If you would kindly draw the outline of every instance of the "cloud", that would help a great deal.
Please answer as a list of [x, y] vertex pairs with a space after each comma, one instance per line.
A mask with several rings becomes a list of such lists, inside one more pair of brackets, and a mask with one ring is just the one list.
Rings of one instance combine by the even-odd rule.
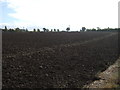
[[19, 20], [14, 22], [15, 25], [27, 26], [29, 25], [44, 26], [54, 26], [52, 27], [59, 26], [63, 26], [72, 25], [75, 27], [79, 27], [83, 26], [90, 27], [98, 27], [96, 26], [104, 27], [108, 27], [106, 26], [112, 27], [116, 27], [117, 25], [117, 6], [117, 1], [113, 0], [1, 0], [3, 1], [7, 1], [8, 3], [8, 7], [13, 9], [16, 12], [14, 13], [9, 13], [9, 17], [10, 16]]

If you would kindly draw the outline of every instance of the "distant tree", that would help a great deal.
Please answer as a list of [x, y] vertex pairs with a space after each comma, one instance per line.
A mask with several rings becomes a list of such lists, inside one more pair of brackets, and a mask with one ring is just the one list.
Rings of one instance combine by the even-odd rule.
[[108, 26], [107, 30], [110, 31], [111, 30]]
[[7, 26], [5, 26], [5, 30], [7, 31]]
[[40, 29], [37, 29], [37, 32], [40, 32]]
[[86, 29], [86, 31], [91, 31], [91, 29]]
[[25, 32], [28, 32], [28, 29], [26, 28]]
[[43, 31], [46, 32], [46, 28], [43, 28]]
[[36, 29], [33, 29], [34, 32], [36, 32]]
[[6, 25], [4, 29], [1, 29], [5, 32], [8, 31], [7, 27]]
[[97, 30], [100, 31], [101, 30], [100, 27], [97, 27]]
[[51, 32], [53, 32], [53, 29], [51, 29]]
[[10, 32], [14, 32], [14, 29], [9, 28], [11, 29], [7, 30]]
[[54, 29], [54, 32], [56, 32], [56, 29]]
[[103, 31], [108, 31], [108, 28], [104, 28], [104, 29], [101, 30]]
[[57, 32], [59, 32], [59, 29], [57, 29]]
[[25, 29], [21, 29], [22, 32], [26, 32], [26, 30]]
[[49, 32], [49, 29], [46, 29], [46, 32]]
[[15, 32], [20, 32], [21, 30], [19, 28], [15, 28]]
[[70, 27], [67, 27], [66, 30], [68, 33], [70, 29]]
[[95, 27], [94, 29], [93, 27], [92, 31], [96, 31]]
[[82, 27], [82, 31], [85, 31], [87, 29], [84, 27]]

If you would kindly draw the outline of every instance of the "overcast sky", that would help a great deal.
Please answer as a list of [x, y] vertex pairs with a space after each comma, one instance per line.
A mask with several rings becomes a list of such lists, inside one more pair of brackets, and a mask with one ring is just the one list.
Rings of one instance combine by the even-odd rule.
[[71, 30], [80, 30], [83, 26], [87, 28], [97, 28], [95, 27], [105, 28], [109, 27], [114, 28], [118, 27], [118, 1], [120, 0], [0, 0], [0, 28], [5, 26], [6, 24], [8, 27], [12, 27], [29, 28], [27, 29], [34, 28], [47, 28], [52, 29], [57, 28], [55, 29], [65, 30], [70, 24]]

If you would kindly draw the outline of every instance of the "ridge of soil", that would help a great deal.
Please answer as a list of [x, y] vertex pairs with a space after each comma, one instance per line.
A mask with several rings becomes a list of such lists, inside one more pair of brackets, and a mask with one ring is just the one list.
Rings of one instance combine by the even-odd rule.
[[95, 76], [101, 79], [100, 80], [96, 80], [88, 85], [84, 85], [83, 89], [84, 88], [103, 88], [103, 90], [107, 88], [120, 88], [119, 82], [120, 82], [119, 76], [120, 74], [119, 69], [120, 71], [120, 56], [118, 60], [117, 58], [117, 60], [114, 64], [109, 67], [104, 71], [102, 72], [100, 72]]

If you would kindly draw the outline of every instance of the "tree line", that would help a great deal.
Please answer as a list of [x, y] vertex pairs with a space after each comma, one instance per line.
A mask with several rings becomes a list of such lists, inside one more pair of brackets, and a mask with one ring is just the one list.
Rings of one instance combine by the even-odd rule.
[[[70, 31], [70, 27], [67, 27], [65, 31], [61, 31], [58, 29], [52, 29], [42, 28], [42, 31], [39, 29], [35, 29], [34, 27], [33, 31], [29, 31], [26, 27], [26, 29], [21, 29], [17, 27], [18, 28], [10, 29], [12, 28], [8, 29], [7, 26], [5, 26], [4, 29], [0, 29], [4, 32], [68, 32]], [[100, 29], [100, 27], [97, 27], [97, 29], [93, 28], [91, 29], [87, 29], [84, 27], [83, 26], [81, 30], [80, 28], [80, 32], [93, 31], [120, 31], [120, 28], [110, 28], [108, 27], [109, 28]], [[78, 31], [77, 30], [77, 32], [78, 32]]]
[[[10, 28], [9, 30], [6, 25], [4, 28], [5, 29], [0, 29], [4, 32], [59, 32], [61, 31], [58, 29], [52, 29], [42, 28], [42, 31], [39, 29], [35, 29], [34, 27], [33, 31], [29, 31], [26, 27], [26, 29], [21, 29], [17, 27], [18, 28], [12, 29]], [[70, 27], [67, 27], [66, 30], [67, 33], [70, 29]]]

